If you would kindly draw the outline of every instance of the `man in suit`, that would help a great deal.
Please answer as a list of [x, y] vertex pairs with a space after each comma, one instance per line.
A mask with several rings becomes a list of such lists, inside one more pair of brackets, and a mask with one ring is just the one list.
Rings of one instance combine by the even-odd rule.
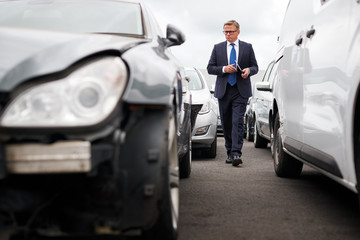
[[218, 98], [220, 114], [225, 141], [225, 146], [227, 151], [227, 155], [226, 163], [230, 163], [234, 166], [244, 163], [241, 158], [242, 154], [243, 137], [244, 133], [244, 116], [248, 99], [252, 94], [250, 77], [258, 72], [258, 67], [254, 52], [251, 44], [238, 40], [238, 36], [240, 33], [240, 25], [234, 20], [230, 20], [224, 24], [223, 29], [226, 39], [226, 41], [216, 44], [214, 46], [207, 68], [209, 74], [217, 75], [214, 96]]

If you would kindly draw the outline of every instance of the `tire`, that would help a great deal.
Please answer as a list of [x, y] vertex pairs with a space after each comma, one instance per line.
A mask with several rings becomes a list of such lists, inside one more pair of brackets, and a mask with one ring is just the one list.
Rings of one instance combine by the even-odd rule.
[[264, 138], [259, 135], [256, 121], [254, 121], [254, 147], [257, 148], [266, 148], [268, 143], [268, 140]]
[[177, 152], [177, 138], [174, 118], [171, 119], [169, 126], [169, 137], [168, 154], [166, 164], [163, 166], [162, 175], [163, 182], [161, 199], [158, 206], [159, 208], [159, 213], [157, 221], [153, 228], [148, 231], [146, 231], [144, 235], [145, 239], [163, 239], [176, 240], [178, 235], [178, 227], [179, 205], [179, 164]]
[[280, 124], [279, 114], [276, 115], [274, 130], [274, 139], [273, 144], [274, 144], [273, 148], [274, 152], [274, 168], [275, 172], [278, 177], [295, 178], [300, 176], [303, 167], [303, 163], [297, 160], [291, 156], [286, 153], [283, 149], [281, 135], [279, 132]]
[[192, 152], [191, 145], [192, 145], [191, 140], [191, 134], [189, 134], [188, 146], [188, 150], [186, 154], [181, 158], [179, 162], [180, 162], [180, 178], [189, 178], [191, 173], [192, 156]]
[[251, 129], [250, 123], [251, 124], [249, 121], [247, 121], [246, 126], [246, 139], [250, 142], [254, 140], [254, 136], [251, 131], [250, 129]]
[[203, 151], [203, 156], [206, 157], [211, 158], [215, 158], [217, 153], [217, 136], [215, 136], [213, 143], [211, 145], [210, 149], [208, 150]]

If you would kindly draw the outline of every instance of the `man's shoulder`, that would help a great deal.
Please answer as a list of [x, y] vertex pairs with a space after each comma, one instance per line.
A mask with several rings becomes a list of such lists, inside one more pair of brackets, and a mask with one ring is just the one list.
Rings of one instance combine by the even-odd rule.
[[252, 47], [252, 44], [249, 43], [244, 41], [239, 40], [239, 43], [241, 46]]
[[227, 41], [225, 41], [215, 44], [215, 46], [222, 46], [226, 45]]

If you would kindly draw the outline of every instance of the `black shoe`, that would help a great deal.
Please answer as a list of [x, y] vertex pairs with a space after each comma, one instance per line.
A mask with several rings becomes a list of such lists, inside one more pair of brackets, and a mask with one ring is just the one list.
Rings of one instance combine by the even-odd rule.
[[227, 163], [225, 164], [232, 164], [233, 162], [233, 160], [231, 156], [228, 156], [228, 157], [225, 162]]
[[243, 163], [240, 157], [241, 156], [234, 156], [232, 160], [232, 166], [238, 166], [238, 165]]

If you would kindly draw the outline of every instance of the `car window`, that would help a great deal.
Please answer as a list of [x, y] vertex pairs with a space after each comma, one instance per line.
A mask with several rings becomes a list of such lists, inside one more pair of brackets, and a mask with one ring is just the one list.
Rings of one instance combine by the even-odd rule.
[[268, 66], [265, 73], [263, 78], [262, 81], [263, 82], [267, 82], [269, 81], [269, 77], [272, 70], [275, 62], [273, 60]]
[[106, 0], [50, 0], [30, 0], [28, 1], [0, 1], [0, 26], [38, 29], [85, 33], [102, 33], [125, 34], [143, 36], [144, 34], [141, 9], [139, 4], [124, 2], [118, 2]]
[[278, 62], [276, 62], [272, 67], [271, 73], [270, 74], [268, 80], [270, 83], [271, 85], [274, 81], [274, 80], [277, 76], [277, 70]]
[[189, 90], [200, 90], [204, 88], [204, 86], [201, 79], [198, 74], [195, 70], [186, 70], [186, 74], [189, 78], [190, 79], [189, 84]]

